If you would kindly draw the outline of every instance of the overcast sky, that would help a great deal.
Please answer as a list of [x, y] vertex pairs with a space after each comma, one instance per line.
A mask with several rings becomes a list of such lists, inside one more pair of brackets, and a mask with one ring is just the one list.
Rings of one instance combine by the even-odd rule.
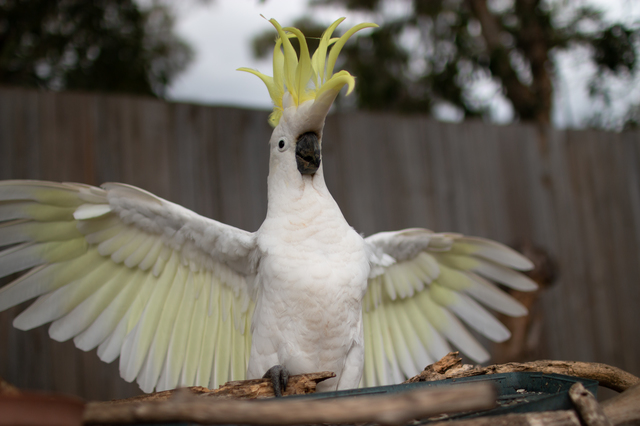
[[178, 77], [169, 90], [169, 97], [175, 100], [190, 101], [208, 104], [271, 108], [271, 102], [264, 84], [257, 78], [247, 73], [236, 71], [240, 66], [259, 69], [266, 74], [272, 75], [271, 60], [256, 61], [253, 57], [251, 50], [251, 40], [255, 35], [273, 28], [262, 16], [277, 19], [283, 26], [290, 25], [295, 18], [303, 15], [307, 1], [293, 1], [273, 0], [262, 3], [255, 0], [215, 0], [207, 4], [191, 4], [178, 10], [178, 18], [176, 30], [195, 50], [196, 58], [185, 72]]
[[[270, 58], [260, 61], [253, 58], [251, 50], [251, 40], [255, 35], [273, 28], [262, 16], [277, 19], [283, 26], [292, 24], [293, 20], [304, 15], [308, 11], [307, 0], [270, 0], [262, 2], [255, 0], [212, 0], [208, 2], [193, 1], [182, 3], [176, 8], [177, 18], [176, 31], [194, 48], [196, 56], [189, 68], [179, 76], [169, 89], [168, 95], [171, 100], [191, 102], [213, 105], [223, 105], [270, 109], [271, 103], [266, 89], [262, 82], [254, 76], [235, 70], [240, 67], [256, 68], [268, 75], [272, 74]], [[598, 106], [592, 105], [586, 95], [585, 82], [593, 71], [584, 65], [584, 53], [578, 53], [557, 58], [561, 65], [558, 77], [559, 86], [556, 90], [554, 121], [560, 127], [578, 127]], [[585, 0], [582, 2], [595, 4], [605, 10], [610, 20], [621, 19], [628, 23], [640, 19], [640, 0]], [[368, 18], [333, 8], [313, 8], [313, 17], [328, 24], [341, 16], [348, 17], [342, 26], [348, 28]], [[640, 88], [630, 87], [627, 81], [618, 88], [620, 106], [640, 97]], [[509, 121], [511, 113], [508, 103], [495, 101], [494, 120], [500, 122]], [[410, 3], [406, 0], [392, 2], [390, 13], [402, 13]], [[483, 90], [492, 90], [488, 86]]]

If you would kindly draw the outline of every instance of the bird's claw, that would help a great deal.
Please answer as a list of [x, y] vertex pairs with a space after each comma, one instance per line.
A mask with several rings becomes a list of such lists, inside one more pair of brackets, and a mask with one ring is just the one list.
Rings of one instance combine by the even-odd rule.
[[275, 365], [268, 370], [264, 375], [263, 378], [270, 378], [274, 389], [274, 393], [276, 397], [282, 397], [283, 393], [286, 389], [289, 377], [289, 373], [287, 369], [281, 365]]

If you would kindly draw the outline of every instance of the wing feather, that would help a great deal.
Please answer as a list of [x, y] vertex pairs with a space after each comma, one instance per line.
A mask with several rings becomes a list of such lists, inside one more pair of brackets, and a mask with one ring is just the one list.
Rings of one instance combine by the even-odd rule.
[[209, 297], [210, 285], [205, 285], [205, 281], [209, 278], [206, 273], [197, 273], [194, 278], [195, 301], [189, 327], [184, 360], [179, 384], [192, 383], [203, 386], [208, 386], [208, 381], [206, 384], [202, 384], [196, 380], [196, 376], [201, 359], [203, 341], [210, 336], [205, 336], [204, 333], [207, 317], [207, 305]]
[[162, 390], [173, 389], [177, 387], [182, 369], [189, 335], [188, 334], [191, 323], [191, 318], [194, 304], [196, 300], [195, 295], [194, 273], [188, 270], [188, 275], [184, 288], [181, 302], [175, 319], [167, 348], [166, 359], [164, 363], [163, 370], [157, 385], [157, 390]]
[[[375, 360], [375, 350], [373, 344], [374, 340], [371, 335], [365, 335], [364, 343], [365, 347], [365, 353], [364, 351], [365, 360], [362, 380], [360, 386], [367, 382], [370, 386], [378, 386], [378, 382], [375, 375], [376, 369]], [[363, 315], [363, 325], [365, 331], [371, 334], [373, 332], [370, 315], [366, 309]]]
[[14, 327], [23, 330], [28, 330], [58, 319], [67, 314], [93, 293], [99, 289], [116, 270], [114, 266], [108, 263], [103, 263], [97, 268], [93, 270], [86, 275], [70, 283], [40, 297], [24, 311], [14, 319]]
[[412, 376], [419, 373], [424, 367], [436, 361], [431, 358], [423, 345], [416, 328], [414, 328], [407, 312], [406, 306], [402, 306], [398, 304], [395, 310], [396, 317], [398, 318], [399, 327], [403, 334], [409, 350], [415, 368], [415, 372]]
[[135, 298], [142, 287], [139, 283], [144, 282], [144, 273], [140, 270], [135, 270], [132, 276], [129, 277], [127, 281], [123, 283], [123, 288], [117, 295], [92, 323], [92, 324], [74, 338], [74, 342], [77, 347], [85, 351], [89, 351], [100, 345], [109, 338], [128, 311]]
[[28, 329], [51, 322], [49, 333], [52, 338], [62, 341], [73, 338], [76, 346], [85, 351], [97, 348], [100, 359], [110, 363], [120, 356], [120, 373], [127, 381], [137, 380], [144, 391], [191, 385], [213, 386], [231, 378], [244, 378], [251, 339], [248, 329], [253, 310], [246, 279], [256, 272], [251, 253], [255, 248], [255, 235], [206, 218], [135, 187], [112, 183], [99, 188], [80, 184], [37, 181], [1, 181], [0, 187], [0, 253], [0, 276], [23, 272], [17, 279], [0, 289], [0, 311], [37, 297], [35, 301], [14, 320], [17, 328]]
[[500, 342], [510, 338], [510, 331], [481, 305], [511, 316], [526, 315], [525, 307], [488, 280], [492, 280], [512, 288], [527, 291], [537, 288], [535, 282], [515, 270], [527, 270], [533, 266], [530, 261], [512, 249], [490, 240], [450, 233], [438, 234], [422, 229], [409, 229], [402, 231], [376, 234], [366, 238], [371, 254], [372, 272], [363, 304], [366, 352], [363, 382], [365, 386], [396, 383], [415, 374], [427, 365], [442, 357], [451, 350], [449, 342], [476, 362], [484, 362], [489, 358], [489, 354], [463, 324], [460, 319], [469, 327], [493, 341]]
[[211, 375], [213, 370], [215, 342], [217, 341], [218, 323], [220, 320], [220, 315], [213, 315], [214, 309], [214, 300], [216, 297], [214, 293], [219, 292], [220, 286], [215, 282], [216, 278], [212, 276], [207, 278], [209, 282], [205, 284], [208, 288], [208, 295], [206, 307], [206, 320], [204, 325], [203, 334], [206, 338], [202, 342], [200, 358], [196, 375], [196, 383], [210, 383], [214, 384], [218, 382], [211, 381]]
[[[140, 331], [149, 339], [150, 344], [143, 369], [137, 380], [142, 390], [146, 392], [151, 392], [158, 381], [167, 354], [171, 333], [184, 292], [187, 270], [184, 266], [177, 264], [174, 278], [165, 288], [165, 292], [160, 293], [155, 290], [152, 297], [158, 294], [158, 299], [149, 302], [145, 309], [145, 314], [141, 320], [143, 326]], [[169, 263], [177, 263], [177, 257], [175, 253]]]
[[476, 274], [470, 272], [466, 272], [467, 276], [471, 279], [472, 285], [464, 291], [488, 307], [498, 312], [514, 317], [523, 316], [527, 314], [527, 309], [518, 301], [508, 294], [499, 289], [497, 286]]
[[96, 289], [90, 289], [91, 291], [86, 298], [76, 306], [67, 314], [53, 322], [49, 329], [49, 334], [52, 339], [59, 341], [66, 341], [80, 334], [95, 321], [98, 317], [111, 303], [134, 275], [136, 271], [125, 268], [120, 268], [114, 267], [112, 275], [102, 275], [107, 277], [106, 282]]
[[380, 305], [376, 313], [380, 320], [380, 327], [383, 344], [383, 351], [385, 361], [388, 362], [389, 370], [388, 374], [391, 378], [392, 382], [396, 383], [402, 380], [403, 376], [400, 367], [400, 362], [398, 359], [398, 355], [395, 350], [393, 340], [390, 332], [389, 317], [389, 313], [386, 305]]
[[386, 320], [389, 327], [392, 347], [387, 350], [395, 353], [399, 367], [405, 377], [411, 377], [416, 374], [418, 370], [412, 359], [409, 347], [409, 342], [405, 337], [405, 335], [399, 322], [399, 315], [397, 311], [397, 304], [390, 304], [386, 312]]

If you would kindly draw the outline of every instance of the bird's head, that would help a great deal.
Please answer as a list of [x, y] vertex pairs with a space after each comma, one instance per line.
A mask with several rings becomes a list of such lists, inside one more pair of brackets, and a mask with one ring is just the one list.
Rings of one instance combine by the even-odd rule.
[[[293, 161], [278, 161], [278, 157], [291, 158], [295, 156], [295, 166], [301, 175], [314, 175], [320, 166], [322, 133], [326, 116], [333, 102], [345, 84], [348, 88], [347, 94], [351, 93], [355, 85], [355, 78], [344, 70], [333, 73], [338, 54], [348, 39], [356, 32], [364, 28], [378, 26], [372, 23], [364, 23], [357, 25], [338, 38], [331, 37], [335, 29], [346, 18], [339, 18], [323, 33], [318, 47], [313, 56], [310, 55], [305, 37], [299, 29], [290, 27], [282, 28], [275, 19], [268, 20], [275, 28], [278, 34], [273, 55], [273, 77], [248, 68], [239, 68], [259, 77], [266, 85], [274, 105], [273, 111], [269, 117], [269, 123], [275, 128], [270, 140], [271, 158], [279, 163], [279, 168], [293, 168]], [[300, 54], [299, 58], [291, 43], [290, 38], [297, 38], [300, 46]]]

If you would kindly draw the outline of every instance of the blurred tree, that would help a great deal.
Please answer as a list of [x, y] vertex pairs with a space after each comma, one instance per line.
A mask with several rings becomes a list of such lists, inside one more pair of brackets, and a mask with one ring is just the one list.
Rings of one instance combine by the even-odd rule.
[[[486, 114], [494, 97], [500, 94], [512, 105], [516, 118], [543, 123], [550, 123], [554, 83], [555, 66], [553, 59], [555, 52], [582, 46], [588, 49], [590, 61], [597, 69], [596, 76], [591, 83], [591, 94], [606, 97], [606, 86], [600, 82], [611, 75], [628, 75], [637, 72], [637, 60], [640, 29], [605, 22], [601, 13], [592, 7], [563, 0], [416, 0], [404, 2], [376, 0], [313, 0], [315, 5], [335, 5], [370, 13], [381, 27], [360, 36], [343, 49], [344, 67], [359, 78], [356, 87], [358, 107], [365, 109], [410, 112], [432, 112], [443, 105], [462, 117]], [[411, 13], [390, 14], [386, 12], [399, 4], [409, 5]], [[307, 18], [297, 23], [318, 31], [319, 26]], [[479, 94], [478, 86], [494, 88], [492, 94]], [[254, 45], [258, 54], [268, 53], [257, 40]]]
[[0, 0], [0, 84], [39, 87], [56, 90], [69, 89], [129, 93], [158, 96], [163, 96], [166, 88], [172, 79], [185, 67], [192, 57], [192, 50], [173, 33], [173, 19], [165, 6], [158, 2], [151, 3], [149, 8], [141, 9], [135, 0]]

